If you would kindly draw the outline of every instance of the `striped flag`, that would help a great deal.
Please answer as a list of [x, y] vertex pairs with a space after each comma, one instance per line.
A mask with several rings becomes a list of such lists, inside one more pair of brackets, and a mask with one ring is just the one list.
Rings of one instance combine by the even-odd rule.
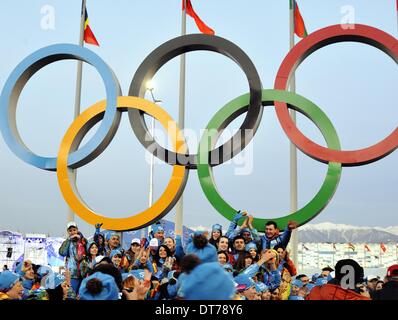
[[182, 10], [184, 10], [186, 9], [186, 13], [193, 18], [198, 28], [201, 32], [205, 34], [213, 35], [215, 34], [214, 30], [207, 26], [200, 18], [196, 13], [193, 8], [191, 2], [191, 0], [186, 0], [186, 8], [185, 6], [185, 1], [183, 0], [182, 3]]
[[294, 12], [294, 31], [297, 36], [301, 38], [304, 38], [308, 36], [308, 35], [304, 21], [296, 1], [294, 0], [290, 0], [290, 7], [291, 11], [293, 8]]
[[353, 251], [355, 251], [355, 247], [352, 243], [348, 243], [348, 248], [352, 250]]
[[85, 7], [84, 18], [84, 42], [86, 42], [88, 44], [99, 46], [99, 44], [89, 25], [89, 20], [87, 10]]
[[383, 243], [381, 243], [380, 246], [381, 250], [385, 253], [387, 250], [387, 249]]
[[[371, 251], [368, 245], [366, 243], [364, 246], [367, 251], [370, 252], [371, 252]], [[398, 0], [397, 0], [397, 1], [398, 1]]]

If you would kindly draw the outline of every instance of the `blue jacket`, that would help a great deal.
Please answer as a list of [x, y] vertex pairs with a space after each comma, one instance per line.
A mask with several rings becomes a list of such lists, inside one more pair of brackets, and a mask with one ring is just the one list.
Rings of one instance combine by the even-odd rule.
[[[263, 267], [261, 271], [263, 274], [263, 283], [267, 286], [272, 290], [273, 290], [279, 287], [281, 283], [281, 276], [278, 270], [269, 271], [264, 268]], [[250, 277], [256, 276], [255, 275], [260, 271], [260, 267], [256, 264], [252, 264], [242, 272]]]
[[[146, 267], [147, 267], [149, 271], [150, 271], [153, 275], [154, 271], [152, 264], [149, 260], [150, 259], [148, 259], [145, 266]], [[139, 259], [136, 259], [133, 265], [134, 266], [136, 266], [140, 268], [144, 267], [140, 262]]]
[[[86, 245], [87, 241], [79, 231], [80, 239], [76, 242], [71, 241], [69, 238], [64, 241], [61, 246], [59, 250], [59, 255], [66, 257], [65, 267], [70, 270], [71, 274], [71, 278], [76, 279], [81, 278], [80, 269], [80, 262], [85, 258], [86, 252]], [[81, 252], [78, 252], [78, 246], [81, 246]]]
[[[225, 235], [231, 241], [237, 236], [241, 234], [241, 229], [238, 225], [238, 221], [242, 218], [242, 215], [239, 211], [234, 217], [230, 224], [228, 229]], [[260, 238], [256, 229], [251, 229], [253, 230], [250, 230], [252, 237], [252, 241], [256, 243], [257, 244], [260, 240]]]
[[291, 234], [291, 230], [286, 229], [283, 233], [277, 236], [270, 239], [265, 236], [267, 235], [264, 235], [260, 237], [261, 245], [261, 251], [265, 250], [266, 249], [270, 249], [274, 248], [277, 244], [281, 244], [282, 246], [286, 248], [290, 240]]
[[182, 239], [181, 235], [176, 235], [175, 240], [176, 247], [175, 248], [174, 256], [179, 259], [180, 262], [182, 259], [185, 255], [182, 243]]

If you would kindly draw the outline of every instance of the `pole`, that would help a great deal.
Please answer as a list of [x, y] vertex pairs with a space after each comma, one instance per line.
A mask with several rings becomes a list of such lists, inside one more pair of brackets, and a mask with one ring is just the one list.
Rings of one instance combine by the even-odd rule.
[[[180, 58], [180, 76], [179, 99], [179, 119], [178, 121], [179, 129], [182, 130], [184, 129], [185, 117], [185, 71], [186, 73], [185, 66], [186, 68], [185, 54], [182, 54]], [[183, 223], [183, 198], [182, 194], [179, 200], [176, 205], [175, 231], [175, 235], [182, 235]], [[182, 10], [182, 18], [181, 31], [181, 35], [186, 35], [186, 0], [182, 0], [184, 1], [184, 10]]]
[[[80, 113], [81, 92], [82, 82], [82, 61], [79, 60], [77, 63], [77, 71], [76, 88], [75, 99], [74, 116], [74, 120], [78, 117]], [[80, 26], [79, 42], [79, 46], [84, 46], [84, 32], [85, 16], [86, 0], [82, 0], [82, 6]], [[68, 206], [68, 212], [67, 221], [74, 221], [75, 213]], [[74, 184], [76, 183], [77, 173], [77, 169], [73, 169], [72, 174], [71, 183]]]
[[[298, 207], [297, 196], [297, 150], [294, 144], [290, 142], [290, 209], [291, 213], [296, 212]], [[290, 244], [293, 262], [296, 264], [298, 263], [298, 258], [297, 254], [298, 250], [298, 230], [296, 229], [292, 232]], [[290, 0], [290, 50], [294, 47], [295, 43], [294, 34], [294, 10], [295, 2], [294, 0]], [[293, 73], [290, 80], [290, 91], [294, 93], [296, 89], [295, 74]], [[295, 124], [296, 122], [296, 112], [291, 109], [290, 114]]]
[[[153, 188], [154, 182], [153, 184], [154, 178], [154, 156], [152, 153], [150, 156], [150, 172], [149, 185], [149, 189], [148, 206], [151, 207], [153, 203], [153, 192], [154, 186]], [[152, 137], [154, 136], [155, 124], [155, 117], [154, 119], [152, 116], [150, 133]], [[141, 229], [141, 238], [145, 238], [148, 233], [148, 228], [145, 228]], [[151, 94], [152, 100], [155, 103], [159, 103], [162, 101], [160, 100], [155, 99], [153, 92], [153, 88], [149, 88]]]

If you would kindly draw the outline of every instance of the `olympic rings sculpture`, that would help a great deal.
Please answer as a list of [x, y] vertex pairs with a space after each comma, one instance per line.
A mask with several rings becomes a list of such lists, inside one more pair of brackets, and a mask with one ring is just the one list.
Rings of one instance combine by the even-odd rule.
[[[213, 167], [231, 159], [248, 145], [260, 124], [264, 106], [274, 105], [279, 120], [287, 136], [301, 151], [318, 161], [328, 164], [328, 170], [321, 188], [311, 201], [298, 211], [279, 218], [271, 218], [284, 230], [289, 220], [295, 220], [302, 226], [321, 212], [332, 198], [338, 186], [343, 166], [360, 166], [379, 160], [398, 148], [398, 127], [387, 137], [374, 145], [364, 149], [349, 151], [341, 150], [337, 132], [326, 115], [317, 105], [300, 95], [286, 91], [291, 75], [305, 58], [320, 48], [334, 43], [350, 41], [364, 43], [380, 49], [398, 63], [398, 39], [380, 30], [369, 26], [357, 24], [353, 28], [345, 29], [338, 25], [331, 26], [318, 30], [302, 40], [288, 53], [280, 67], [272, 90], [263, 90], [260, 78], [252, 61], [238, 46], [221, 37], [199, 34], [180, 36], [164, 43], [147, 56], [137, 70], [131, 82], [128, 96], [122, 96], [119, 83], [113, 72], [100, 57], [86, 48], [70, 44], [58, 44], [39, 49], [19, 63], [7, 80], [0, 96], [0, 129], [6, 144], [18, 158], [40, 169], [57, 172], [58, 183], [64, 199], [75, 213], [91, 225], [101, 221], [105, 229], [122, 231], [142, 228], [163, 217], [174, 207], [184, 190], [190, 170], [196, 169], [203, 192], [214, 208], [227, 219], [231, 220], [237, 210], [224, 200], [217, 189], [212, 172]], [[227, 56], [239, 65], [248, 79], [249, 93], [236, 98], [217, 111], [208, 124], [199, 144], [197, 154], [190, 154], [178, 126], [166, 112], [154, 103], [144, 99], [146, 82], [167, 62], [178, 55], [195, 50], [214, 51]], [[70, 178], [72, 170], [87, 164], [101, 154], [112, 140], [119, 126], [121, 116], [126, 110], [133, 130], [142, 145], [160, 159], [173, 166], [172, 177], [162, 195], [150, 208], [126, 218], [109, 218], [95, 212], [86, 205], [80, 196], [76, 185]], [[42, 157], [29, 150], [20, 137], [16, 124], [16, 110], [19, 96], [30, 77], [46, 65], [63, 59], [74, 59], [89, 63], [96, 68], [104, 81], [107, 99], [92, 105], [75, 119], [63, 137], [57, 157]], [[327, 147], [320, 146], [301, 133], [289, 115], [288, 108], [299, 111], [317, 125], [326, 141]], [[175, 150], [169, 150], [160, 146], [150, 134], [144, 119], [145, 114], [153, 116], [167, 130]], [[227, 142], [214, 150], [217, 141], [223, 130], [237, 117], [244, 112], [246, 116], [238, 132]], [[79, 146], [87, 132], [100, 121], [100, 126], [93, 136], [83, 147]], [[254, 218], [254, 227], [263, 230], [265, 219]], [[253, 134], [246, 136], [245, 130], [251, 130]], [[239, 137], [239, 143], [233, 142]]]

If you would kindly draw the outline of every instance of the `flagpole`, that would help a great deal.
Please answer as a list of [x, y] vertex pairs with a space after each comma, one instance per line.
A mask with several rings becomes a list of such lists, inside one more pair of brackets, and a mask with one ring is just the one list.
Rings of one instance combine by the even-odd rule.
[[[74, 116], [74, 120], [78, 117], [80, 113], [81, 92], [82, 82], [82, 61], [78, 60], [77, 65], [77, 71], [76, 86], [75, 99]], [[82, 6], [80, 26], [79, 42], [79, 46], [84, 46], [84, 32], [85, 16], [84, 14], [86, 6], [86, 0], [82, 0]], [[67, 221], [74, 221], [75, 214], [69, 206], [68, 211]], [[71, 183], [74, 184], [76, 183], [77, 173], [77, 169], [73, 169], [72, 172]]]
[[[148, 201], [149, 207], [151, 207], [153, 203], [153, 199], [154, 179], [154, 156], [151, 152], [150, 159], [150, 169], [149, 188], [149, 192]], [[159, 104], [163, 101], [162, 100], [156, 99], [153, 93], [154, 88], [152, 84], [152, 88], [147, 88], [150, 92], [152, 100], [155, 104]], [[152, 117], [151, 124], [151, 128], [150, 133], [152, 137], [154, 136], [155, 124], [155, 119], [156, 118]], [[145, 228], [141, 229], [141, 238], [145, 238], [148, 234], [148, 228]]]
[[[298, 207], [297, 196], [297, 150], [294, 144], [290, 142], [290, 209], [291, 213], [296, 212]], [[298, 244], [298, 230], [296, 229], [292, 231], [290, 244], [292, 255], [292, 259], [295, 264], [299, 261], [297, 260]], [[294, 47], [295, 43], [294, 32], [294, 8], [295, 2], [294, 0], [290, 0], [290, 50]], [[292, 73], [290, 80], [290, 91], [294, 93], [296, 89], [295, 74], [296, 73]], [[295, 124], [296, 122], [296, 112], [291, 109], [290, 114]]]
[[[185, 54], [182, 54], [180, 58], [180, 75], [179, 98], [179, 119], [178, 121], [179, 129], [182, 130], [184, 129], [185, 117], [185, 79], [186, 65]], [[175, 235], [182, 235], [183, 223], [183, 196], [182, 194], [179, 200], [176, 205], [175, 231]], [[181, 36], [186, 35], [186, 0], [182, 0], [184, 1], [184, 6], [182, 11]]]
[[396, 0], [396, 7], [397, 21], [397, 31], [398, 29], [398, 0]]

